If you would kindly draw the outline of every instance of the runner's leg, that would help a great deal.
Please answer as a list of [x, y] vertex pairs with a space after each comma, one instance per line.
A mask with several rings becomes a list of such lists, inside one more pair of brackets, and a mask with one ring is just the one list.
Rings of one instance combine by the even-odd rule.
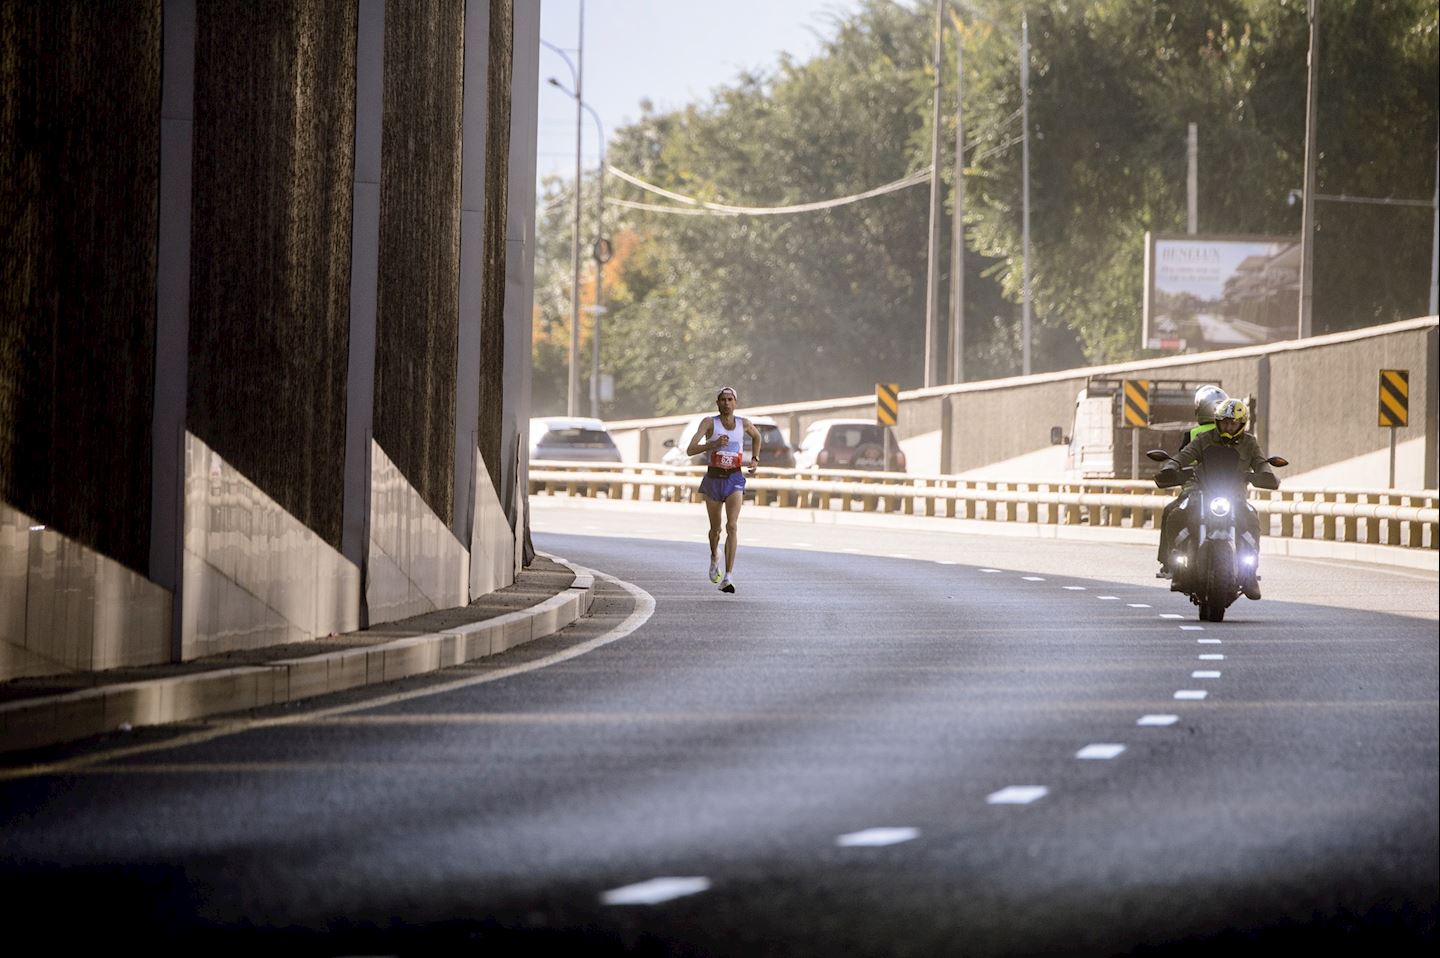
[[724, 503], [705, 496], [703, 498], [706, 508], [709, 521], [709, 537], [710, 557], [712, 565], [718, 563], [718, 551], [722, 525], [721, 512]]
[[730, 494], [724, 502], [726, 518], [725, 569], [727, 577], [734, 570], [738, 543], [738, 519], [743, 502], [743, 491], [737, 491]]

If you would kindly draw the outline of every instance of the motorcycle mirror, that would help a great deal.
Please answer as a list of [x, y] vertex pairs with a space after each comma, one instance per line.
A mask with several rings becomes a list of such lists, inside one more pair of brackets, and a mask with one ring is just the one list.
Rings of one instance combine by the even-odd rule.
[[1272, 467], [1284, 467], [1289, 465], [1289, 461], [1283, 457], [1277, 456], [1272, 456], [1266, 460]]
[[1146, 452], [1146, 456], [1151, 460], [1157, 462], [1162, 462], [1170, 460], [1169, 454], [1160, 449], [1154, 449]]

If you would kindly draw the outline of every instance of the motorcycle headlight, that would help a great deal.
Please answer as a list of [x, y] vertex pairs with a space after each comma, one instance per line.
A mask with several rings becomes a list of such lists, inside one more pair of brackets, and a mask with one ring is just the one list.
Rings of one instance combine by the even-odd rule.
[[1208, 506], [1210, 514], [1218, 518], [1222, 518], [1229, 515], [1231, 511], [1231, 504], [1228, 499], [1221, 497], [1210, 499]]

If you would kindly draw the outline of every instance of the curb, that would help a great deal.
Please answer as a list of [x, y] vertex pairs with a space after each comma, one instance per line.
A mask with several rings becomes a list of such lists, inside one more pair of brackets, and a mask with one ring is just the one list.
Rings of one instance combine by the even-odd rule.
[[531, 607], [435, 633], [404, 637], [380, 644], [272, 662], [94, 688], [0, 705], [0, 753], [43, 747], [128, 728], [165, 724], [229, 712], [270, 706], [427, 673], [493, 655], [559, 631], [589, 612], [594, 598], [595, 576], [577, 571], [569, 562], [550, 556], [576, 574], [569, 588]]

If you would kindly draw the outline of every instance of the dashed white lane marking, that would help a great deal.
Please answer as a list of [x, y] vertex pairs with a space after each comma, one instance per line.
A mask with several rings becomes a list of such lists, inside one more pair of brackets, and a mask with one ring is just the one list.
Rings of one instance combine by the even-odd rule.
[[1034, 576], [1023, 576], [1022, 579], [1026, 581], [1046, 581], [1044, 577]]
[[1167, 726], [1172, 725], [1178, 722], [1179, 717], [1175, 715], [1163, 714], [1149, 714], [1141, 717], [1136, 724], [1140, 726]]
[[1127, 606], [1133, 608], [1151, 608], [1152, 606], [1148, 604], [1140, 603], [1127, 603]]
[[1077, 752], [1075, 757], [1079, 759], [1096, 760], [1107, 760], [1115, 758], [1125, 750], [1125, 746], [1121, 744], [1102, 743], [1088, 745]]
[[1203, 631], [1206, 629], [1202, 626], [1194, 625], [1182, 625], [1178, 628], [1185, 631]]
[[1041, 786], [1010, 786], [988, 795], [986, 800], [988, 804], [1029, 804], [1045, 796], [1048, 792], [1048, 788]]
[[1118, 600], [1119, 596], [1107, 595], [1099, 595], [1095, 597], [1100, 600]]
[[1163, 619], [1181, 619], [1185, 617], [1183, 614], [1171, 613], [1160, 613], [1159, 617]]
[[1222, 640], [1211, 638], [1200, 638], [1196, 640], [1198, 644], [1222, 644]]
[[1222, 661], [1225, 659], [1225, 655], [1221, 654], [1201, 654], [1197, 656], [1199, 660], [1212, 661]]
[[912, 840], [918, 837], [919, 830], [912, 827], [877, 827], [838, 836], [836, 845], [843, 847], [876, 847], [890, 845]]
[[979, 570], [982, 573], [997, 573], [1001, 570], [990, 568], [983, 568]]
[[1208, 679], [1221, 677], [1222, 672], [1213, 670], [1196, 670], [1191, 672], [1191, 677], [1198, 679]]
[[1174, 699], [1196, 701], [1205, 699], [1209, 693], [1204, 690], [1179, 690], [1174, 693]]
[[1063, 588], [1068, 591], [1085, 591], [1087, 587], [1079, 586], [1064, 586]]
[[657, 877], [650, 880], [605, 891], [601, 896], [602, 903], [609, 905], [651, 905], [702, 892], [710, 889], [710, 881], [704, 877]]

